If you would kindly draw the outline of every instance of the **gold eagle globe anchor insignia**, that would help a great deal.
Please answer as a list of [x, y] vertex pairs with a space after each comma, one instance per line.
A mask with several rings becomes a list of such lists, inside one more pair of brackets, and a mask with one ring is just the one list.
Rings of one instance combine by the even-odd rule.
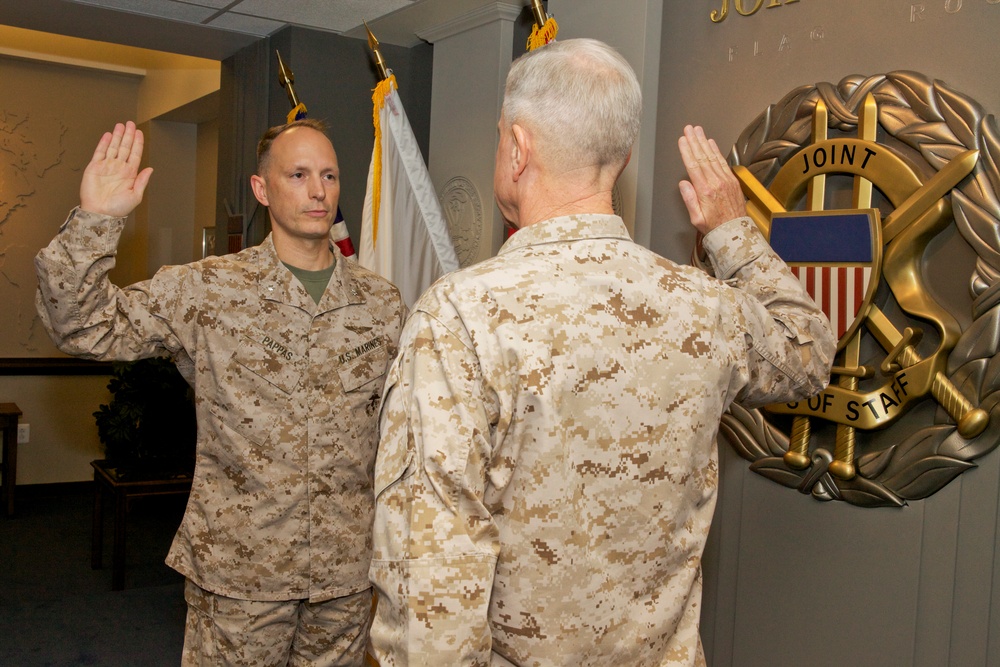
[[[990, 417], [1000, 400], [1000, 374], [990, 366], [1000, 364], [1000, 251], [997, 233], [997, 134], [995, 121], [975, 103], [911, 71], [868, 77], [848, 77], [840, 83], [798, 88], [766, 111], [743, 133], [733, 152], [734, 171], [748, 199], [747, 212], [828, 316], [840, 339], [829, 389], [807, 400], [751, 411], [735, 404], [723, 420], [722, 431], [755, 472], [821, 500], [842, 500], [861, 506], [898, 506], [936, 492], [1000, 442], [1000, 419]], [[954, 223], [980, 257], [971, 280], [976, 321], [964, 329], [953, 313], [936, 301], [925, 284], [921, 264], [930, 243]], [[939, 406], [933, 423], [906, 434], [902, 425], [913, 407], [929, 399]], [[859, 437], [878, 433], [889, 446], [859, 446]], [[813, 427], [817, 419], [827, 432], [818, 441]], [[775, 423], [784, 420], [787, 436]], [[900, 438], [884, 437], [899, 430]]]

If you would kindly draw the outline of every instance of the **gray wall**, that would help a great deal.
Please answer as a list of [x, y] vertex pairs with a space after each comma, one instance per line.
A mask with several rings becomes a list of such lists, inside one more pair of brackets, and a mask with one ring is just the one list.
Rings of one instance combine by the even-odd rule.
[[[711, 666], [858, 665], [1000, 665], [1000, 535], [998, 531], [999, 453], [993, 452], [934, 496], [899, 509], [861, 509], [842, 503], [822, 503], [749, 472], [748, 464], [723, 443], [720, 500], [705, 562], [703, 638]], [[664, 14], [651, 248], [676, 260], [687, 261], [693, 241], [676, 185], [683, 174], [675, 143], [685, 123], [703, 124], [725, 151], [760, 113], [797, 86], [839, 81], [849, 75], [912, 70], [941, 81], [983, 105], [988, 112], [1000, 112], [1000, 79], [996, 75], [996, 34], [1000, 24], [1000, 5], [993, 0], [957, 0], [916, 3], [893, 0], [850, 0], [798, 2], [763, 9], [746, 18], [733, 12], [720, 24], [710, 22], [709, 13], [723, 4], [720, 0], [707, 3], [670, 3]], [[957, 285], [967, 284], [969, 248], [953, 234], [941, 255]], [[928, 411], [918, 410], [907, 419], [930, 419]], [[953, 295], [964, 305], [968, 294]]]
[[[267, 232], [264, 208], [258, 208], [247, 183], [255, 168], [254, 157], [257, 140], [267, 127], [284, 123], [291, 106], [285, 90], [279, 85], [276, 49], [295, 77], [294, 88], [300, 102], [306, 104], [308, 117], [327, 120], [340, 165], [342, 186], [340, 205], [356, 248], [360, 234], [362, 211], [374, 137], [371, 93], [379, 80], [368, 41], [290, 26], [224, 61], [220, 107], [219, 224], [224, 224], [223, 197], [240, 202], [240, 212], [253, 220], [253, 242], [259, 242]], [[426, 157], [430, 119], [432, 46], [424, 44], [408, 49], [383, 43], [381, 50], [388, 65], [394, 71], [413, 131]]]

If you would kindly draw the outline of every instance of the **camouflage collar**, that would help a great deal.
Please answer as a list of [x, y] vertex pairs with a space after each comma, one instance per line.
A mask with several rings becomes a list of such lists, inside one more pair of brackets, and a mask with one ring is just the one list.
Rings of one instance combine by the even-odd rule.
[[612, 238], [626, 240], [631, 240], [624, 222], [619, 216], [604, 214], [579, 214], [553, 218], [539, 222], [519, 230], [508, 239], [497, 254], [501, 255], [524, 247], [543, 244], [601, 238]]
[[318, 315], [322, 313], [352, 304], [363, 303], [364, 298], [359, 289], [349, 261], [342, 256], [335, 246], [331, 246], [335, 259], [334, 270], [326, 290], [318, 306], [312, 299], [301, 284], [281, 262], [274, 247], [272, 238], [269, 234], [257, 248], [258, 282], [260, 298], [289, 304]]

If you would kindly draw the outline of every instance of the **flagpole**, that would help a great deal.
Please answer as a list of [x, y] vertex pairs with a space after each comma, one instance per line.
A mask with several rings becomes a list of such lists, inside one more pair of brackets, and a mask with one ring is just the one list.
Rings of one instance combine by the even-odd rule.
[[534, 18], [535, 24], [540, 28], [544, 26], [548, 18], [547, 14], [544, 8], [543, 8], [541, 0], [531, 0], [531, 8]]
[[373, 52], [375, 57], [375, 62], [379, 75], [381, 81], [388, 79], [392, 72], [387, 66], [380, 50], [380, 43], [370, 29], [365, 20], [364, 25], [367, 33], [369, 46]]
[[[290, 123], [307, 117], [307, 108], [297, 97], [294, 88], [294, 73], [285, 64], [279, 51], [276, 49], [279, 70], [278, 75], [280, 85], [285, 89], [292, 107], [286, 117], [286, 123]], [[345, 258], [356, 261], [356, 252], [352, 242], [338, 202], [335, 218], [330, 231], [330, 237], [338, 247]]]
[[372, 92], [374, 141], [362, 220], [362, 230], [359, 248], [359, 263], [388, 279], [400, 289], [405, 303], [412, 307], [422, 293], [436, 278], [460, 267], [450, 232], [426, 165], [398, 94], [396, 78], [382, 55], [379, 42], [365, 22], [365, 27], [380, 79]]
[[[367, 246], [368, 236], [363, 237], [361, 259], [362, 264], [372, 264], [368, 268], [374, 267], [375, 258], [369, 255], [368, 251], [378, 247], [378, 238], [381, 203], [382, 153], [382, 130], [380, 112], [395, 83], [395, 79], [387, 65], [380, 49], [380, 43], [370, 29], [366, 21], [363, 21], [368, 38], [368, 44], [374, 55], [376, 65], [380, 79], [373, 92], [373, 121], [375, 144], [374, 142], [369, 188], [372, 195], [370, 203], [371, 241], [371, 248]], [[369, 218], [363, 218], [366, 222]]]
[[294, 73], [285, 65], [279, 51], [276, 48], [276, 53], [279, 69], [279, 84], [285, 89], [293, 109], [287, 115], [286, 121], [291, 122], [306, 117], [307, 109], [305, 105], [299, 101], [294, 90]]
[[279, 67], [279, 83], [286, 91], [293, 109], [300, 103], [294, 90], [294, 75], [285, 65], [280, 53], [276, 48], [276, 54]]

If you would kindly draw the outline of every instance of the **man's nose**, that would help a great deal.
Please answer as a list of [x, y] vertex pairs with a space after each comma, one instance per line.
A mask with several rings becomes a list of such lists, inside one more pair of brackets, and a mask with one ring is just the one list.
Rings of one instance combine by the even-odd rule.
[[320, 200], [325, 199], [327, 193], [321, 178], [320, 179], [314, 178], [309, 179], [309, 193], [310, 197]]

